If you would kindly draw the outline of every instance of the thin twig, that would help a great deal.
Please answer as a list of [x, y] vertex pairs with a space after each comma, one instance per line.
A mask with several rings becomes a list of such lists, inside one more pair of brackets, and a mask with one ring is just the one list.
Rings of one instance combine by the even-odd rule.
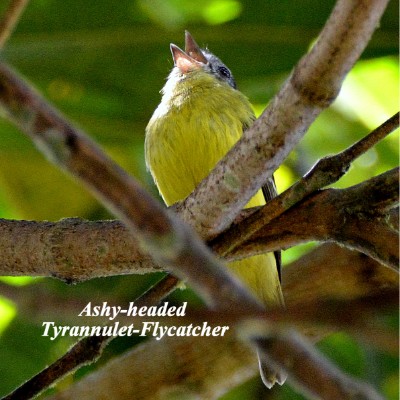
[[[59, 359], [30, 379], [11, 393], [1, 399], [4, 400], [10, 400], [29, 399], [37, 395], [44, 390], [54, 385], [57, 381], [76, 370], [78, 368], [96, 361], [101, 355], [104, 348], [115, 338], [111, 336], [95, 336], [91, 337], [86, 337], [80, 340], [65, 354]], [[176, 278], [168, 274], [135, 301], [137, 306], [152, 305], [157, 305], [174, 290], [178, 282]]]
[[2, 49], [11, 35], [17, 24], [19, 19], [23, 12], [29, 1], [30, 0], [10, 0], [9, 6], [4, 15], [2, 20], [0, 22], [0, 49]]
[[368, 150], [393, 131], [399, 127], [399, 113], [397, 113], [365, 137], [345, 150], [335, 155], [326, 157], [319, 160], [305, 176], [284, 192], [272, 200], [267, 204], [251, 215], [238, 226], [233, 226], [215, 240], [212, 244], [213, 249], [223, 257], [245, 242], [260, 229], [281, 214], [312, 193], [339, 180], [347, 171], [354, 160]]

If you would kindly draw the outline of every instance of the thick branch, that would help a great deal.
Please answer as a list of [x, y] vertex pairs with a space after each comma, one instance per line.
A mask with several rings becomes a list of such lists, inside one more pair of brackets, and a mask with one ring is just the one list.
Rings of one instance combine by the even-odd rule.
[[335, 189], [324, 190], [312, 195], [263, 227], [249, 240], [231, 253], [233, 257], [269, 251], [279, 248], [287, 248], [303, 242], [314, 241], [333, 241], [369, 255], [378, 261], [397, 270], [399, 261], [398, 234], [391, 225], [387, 208], [398, 206], [398, 186], [399, 172], [397, 168], [360, 184], [343, 190]]
[[[387, 212], [386, 207], [392, 207], [398, 203], [398, 178], [396, 169], [344, 190], [330, 189], [316, 193], [267, 224], [255, 234], [252, 238], [224, 257], [229, 260], [233, 260], [264, 252], [285, 248], [309, 241], [333, 241], [368, 254], [387, 265], [396, 268], [398, 252], [398, 234], [393, 224], [398, 221], [396, 208]], [[94, 222], [84, 221], [74, 218], [68, 218], [56, 223], [44, 222], [0, 220], [0, 275], [9, 275], [54, 276], [67, 281], [79, 281], [101, 276], [128, 274], [140, 274], [159, 271], [160, 269], [148, 256], [139, 251], [138, 243], [119, 221], [102, 221]], [[249, 219], [245, 219], [217, 238], [212, 245], [214, 251], [220, 256], [231, 234], [236, 235], [236, 230], [241, 231], [242, 224], [247, 224]], [[250, 214], [252, 210], [245, 210], [244, 215]], [[269, 203], [262, 208], [269, 209]]]
[[[398, 274], [391, 269], [385, 267], [364, 254], [331, 244], [324, 244], [311, 251], [301, 258], [285, 267], [282, 272], [282, 282], [285, 299], [288, 308], [295, 307], [308, 301], [317, 301], [324, 298], [353, 299], [377, 294], [384, 290], [398, 288]], [[58, 298], [56, 293], [41, 284], [31, 285], [21, 288], [9, 287], [4, 283], [1, 288], [2, 293], [18, 304], [21, 312], [31, 316], [34, 312], [38, 313], [36, 319], [43, 320], [43, 315], [56, 315], [58, 309], [67, 309], [70, 316], [78, 314], [89, 299], [82, 299], [82, 303]], [[47, 298], [45, 311], [34, 306], [41, 299], [38, 298]], [[121, 233], [116, 236], [120, 237], [127, 234], [126, 229], [121, 226]], [[331, 285], [334, 280], [336, 285]]]
[[292, 74], [261, 116], [227, 155], [185, 201], [179, 209], [183, 219], [191, 224], [201, 236], [209, 238], [221, 232], [231, 224], [235, 217], [248, 201], [282, 163], [290, 152], [304, 135], [308, 128], [322, 110], [328, 106], [337, 95], [344, 78], [364, 49], [377, 26], [388, 0], [367, 0], [357, 1], [339, 0], [311, 52], [304, 57], [295, 68]]
[[94, 222], [84, 221], [77, 218], [67, 218], [55, 223], [51, 222], [17, 221], [12, 221], [0, 219], [0, 269], [1, 275], [25, 276], [52, 276], [70, 282], [75, 282], [103, 276], [130, 274], [143, 274], [156, 271], [161, 269], [149, 257], [139, 250], [139, 243], [132, 236], [123, 224], [118, 221], [98, 221]]

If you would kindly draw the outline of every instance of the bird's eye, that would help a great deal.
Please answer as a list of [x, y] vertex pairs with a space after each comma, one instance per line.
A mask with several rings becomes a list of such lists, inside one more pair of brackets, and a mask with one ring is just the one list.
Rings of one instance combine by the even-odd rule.
[[227, 68], [223, 66], [219, 66], [218, 69], [218, 73], [222, 76], [228, 78], [232, 77], [230, 72]]

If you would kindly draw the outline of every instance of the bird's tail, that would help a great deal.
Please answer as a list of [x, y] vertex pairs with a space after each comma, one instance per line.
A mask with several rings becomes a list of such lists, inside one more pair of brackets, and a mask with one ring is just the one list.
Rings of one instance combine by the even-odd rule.
[[[279, 306], [284, 307], [284, 301], [279, 278], [275, 257], [273, 253], [269, 253], [251, 257], [246, 259], [229, 263], [230, 268], [266, 307], [274, 307]], [[282, 370], [277, 370], [271, 367], [263, 361], [258, 353], [260, 372], [261, 378], [265, 385], [270, 388], [276, 383], [282, 385], [286, 379], [286, 373]]]
[[287, 376], [286, 372], [282, 370], [277, 370], [270, 367], [267, 363], [262, 360], [262, 358], [258, 352], [258, 355], [260, 375], [262, 380], [266, 387], [270, 389], [274, 386], [275, 383], [279, 383], [277, 384], [282, 385], [285, 383]]

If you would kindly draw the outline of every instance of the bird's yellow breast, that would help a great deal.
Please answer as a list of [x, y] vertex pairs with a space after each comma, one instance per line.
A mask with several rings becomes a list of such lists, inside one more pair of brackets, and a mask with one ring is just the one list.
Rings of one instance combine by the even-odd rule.
[[[244, 126], [250, 126], [255, 117], [250, 104], [245, 96], [225, 83], [217, 80], [202, 71], [194, 72], [195, 76], [187, 77], [175, 84], [171, 90], [165, 86], [163, 100], [154, 113], [147, 127], [145, 149], [147, 165], [155, 180], [161, 194], [167, 206], [187, 197], [200, 182], [214, 167], [242, 135]], [[257, 200], [253, 205], [263, 204], [263, 198], [260, 193]]]

